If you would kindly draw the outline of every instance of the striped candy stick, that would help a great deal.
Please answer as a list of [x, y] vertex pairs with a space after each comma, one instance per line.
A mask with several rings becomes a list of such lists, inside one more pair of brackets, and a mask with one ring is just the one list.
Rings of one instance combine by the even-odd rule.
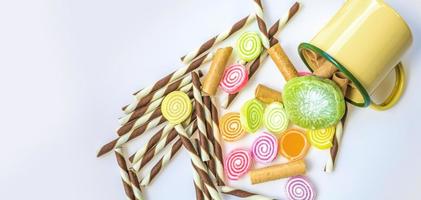
[[[140, 185], [142, 186], [146, 186], [150, 184], [159, 173], [168, 165], [171, 160], [180, 149], [182, 145], [181, 140], [178, 138], [174, 143], [170, 145], [170, 146], [163, 156], [160, 159], [144, 177], [141, 181]], [[196, 123], [194, 122], [187, 128], [186, 132], [189, 137], [193, 135], [197, 128]], [[134, 169], [134, 165], [130, 170], [137, 171], [139, 170]]]
[[[137, 109], [142, 107], [150, 103], [151, 102], [163, 97], [169, 93], [179, 89], [191, 83], [191, 76], [186, 75], [182, 78], [171, 83], [153, 92], [152, 92], [145, 96], [140, 99], [135, 98], [133, 102], [123, 108], [123, 109], [128, 112], [125, 113], [130, 113]], [[199, 70], [198, 69], [198, 74], [200, 77], [204, 74]]]
[[[147, 151], [145, 153], [141, 158], [136, 161], [131, 163], [133, 163], [132, 167], [133, 169], [134, 170], [138, 172], [158, 154], [164, 149], [176, 138], [177, 134], [177, 133], [173, 128], [172, 131], [165, 137], [161, 140], [154, 146]], [[197, 122], [194, 120], [187, 128], [187, 133], [191, 135], [196, 131], [197, 127]]]
[[127, 163], [122, 150], [121, 148], [116, 148], [115, 151], [115, 153], [118, 165], [119, 165], [120, 175], [123, 183], [124, 191], [125, 189], [126, 198], [129, 200], [135, 200], [135, 197], [131, 186], [131, 182], [129, 176]]
[[244, 190], [238, 189], [232, 187], [226, 186], [221, 186], [220, 188], [222, 193], [225, 194], [238, 197], [243, 199], [252, 200], [274, 200], [274, 198], [272, 198], [257, 194], [249, 192]]
[[[268, 33], [270, 38], [271, 38], [270, 42], [271, 46], [275, 45], [278, 41], [278, 40], [274, 38], [277, 33], [285, 27], [285, 26], [291, 19], [296, 14], [300, 7], [300, 4], [296, 2], [293, 5], [289, 10], [287, 14], [285, 15], [279, 20], [273, 24]], [[266, 50], [263, 50], [260, 56], [253, 61], [249, 67], [249, 80], [250, 80], [263, 63], [266, 58], [268, 54], [267, 54]], [[233, 94], [229, 94], [224, 104], [224, 108], [228, 108], [239, 93], [240, 92]]]
[[[198, 156], [201, 157], [201, 150], [200, 143], [198, 139], [193, 139], [193, 143], [192, 143], [195, 149], [198, 153]], [[197, 170], [193, 170], [193, 177], [198, 178], [198, 182], [203, 189], [205, 186], [204, 182], [201, 180], [199, 174], [195, 171]], [[211, 199], [211, 197], [208, 191], [205, 188], [204, 190], [202, 189], [202, 194], [204, 199]], [[194, 167], [193, 163], [191, 160], [192, 167]]]
[[190, 62], [202, 54], [206, 52], [217, 45], [218, 44], [228, 38], [235, 33], [240, 30], [247, 26], [256, 19], [256, 15], [254, 13], [243, 18], [227, 29], [223, 32], [213, 37], [204, 43], [198, 48], [186, 54], [185, 56], [181, 57], [182, 62], [184, 63], [188, 63]]
[[348, 107], [346, 103], [346, 108], [345, 113], [343, 117], [339, 123], [337, 124], [335, 134], [333, 140], [333, 144], [331, 148], [330, 147], [329, 155], [328, 159], [325, 165], [324, 170], [325, 172], [329, 173], [333, 172], [335, 165], [337, 156], [341, 142], [343, 136], [343, 132], [347, 116], [348, 112]]
[[263, 6], [261, 0], [254, 0], [254, 4], [256, 13], [256, 17], [260, 33], [261, 33], [262, 37], [262, 43], [263, 45], [266, 49], [269, 48], [269, 37], [266, 24], [264, 18]]
[[196, 114], [198, 130], [200, 144], [201, 152], [201, 157], [203, 161], [208, 161], [209, 159], [209, 149], [207, 139], [208, 141], [207, 135], [206, 137], [207, 133], [205, 122], [205, 116], [203, 106], [203, 101], [201, 91], [201, 83], [198, 75], [194, 72], [192, 72], [191, 75], [192, 76], [193, 88], [194, 101], [195, 101]]
[[134, 194], [136, 200], [142, 200], [144, 199], [142, 193], [139, 180], [137, 175], [134, 171], [130, 170], [129, 171], [129, 176], [131, 183], [132, 190]]
[[[152, 85], [145, 88], [139, 91], [134, 94], [135, 95], [137, 99], [141, 99], [152, 92], [153, 92], [163, 87], [164, 87], [174, 81], [188, 74], [192, 71], [197, 69], [198, 68], [203, 64], [208, 62], [212, 59], [214, 54], [212, 53], [208, 53], [204, 55], [195, 60], [188, 65], [181, 68], [169, 74], [158, 81]], [[132, 111], [128, 110], [127, 109], [126, 113], [130, 113]]]
[[217, 106], [215, 99], [211, 98], [211, 114], [213, 135], [214, 139], [213, 144], [214, 148], [214, 152], [216, 156], [215, 159], [216, 169], [218, 180], [218, 185], [225, 185], [224, 181], [223, 181], [225, 176], [224, 175], [223, 156], [223, 152], [222, 150], [220, 134], [219, 129], [219, 116]]
[[152, 128], [157, 126], [167, 121], [161, 116], [160, 116], [143, 125], [129, 133], [127, 133], [102, 146], [97, 155], [97, 157], [99, 157], [107, 153], [116, 148], [120, 147], [124, 144], [128, 142], [141, 135]]
[[182, 126], [178, 125], [175, 128], [179, 134], [180, 137], [184, 147], [186, 148], [190, 156], [193, 163], [194, 168], [197, 172], [205, 184], [205, 187], [208, 191], [212, 198], [213, 199], [217, 200], [221, 200], [221, 198], [219, 192], [211, 180], [207, 173], [207, 167], [198, 155], [198, 153], [194, 148], [191, 141], [189, 139], [188, 135]]

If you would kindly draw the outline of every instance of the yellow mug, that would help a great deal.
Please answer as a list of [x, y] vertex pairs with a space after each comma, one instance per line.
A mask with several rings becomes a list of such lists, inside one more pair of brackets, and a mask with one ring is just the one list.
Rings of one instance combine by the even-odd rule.
[[[391, 107], [397, 102], [401, 95], [404, 87], [405, 77], [402, 65], [399, 60], [412, 42], [412, 35], [409, 27], [399, 14], [382, 0], [347, 0], [343, 6], [321, 31], [312, 39], [310, 43], [301, 43], [298, 49], [300, 56], [311, 72], [320, 66], [318, 60], [330, 62], [350, 80], [349, 88], [345, 96], [348, 101], [356, 106], [365, 107], [371, 105], [372, 108], [379, 110], [385, 110]], [[370, 96], [393, 68], [396, 72], [396, 81], [395, 86], [389, 97], [382, 103], [379, 104], [373, 103]]]

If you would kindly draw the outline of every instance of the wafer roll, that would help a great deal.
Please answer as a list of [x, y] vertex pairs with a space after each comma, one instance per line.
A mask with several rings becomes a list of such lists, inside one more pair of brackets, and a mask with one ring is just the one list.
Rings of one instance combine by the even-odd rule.
[[260, 33], [261, 33], [262, 38], [261, 38], [263, 46], [266, 48], [269, 48], [269, 37], [265, 20], [264, 21], [264, 17], [263, 6], [261, 0], [254, 0], [254, 4], [256, 13], [256, 17]]
[[130, 170], [129, 171], [129, 176], [131, 183], [132, 190], [134, 194], [136, 200], [142, 200], [145, 198], [143, 198], [141, 189], [137, 174], [134, 171]]
[[306, 171], [306, 165], [304, 161], [305, 160], [298, 160], [296, 161], [291, 162], [284, 164], [278, 164], [263, 168], [251, 170], [250, 172], [250, 176], [252, 184], [256, 184], [270, 181], [293, 176], [304, 174]]
[[341, 143], [343, 136], [343, 132], [348, 113], [348, 107], [346, 104], [346, 108], [345, 113], [343, 117], [339, 123], [337, 125], [335, 131], [335, 135], [334, 135], [332, 147], [330, 149], [328, 158], [325, 166], [324, 169], [325, 172], [330, 173], [334, 170], [337, 158], [338, 153]]
[[348, 87], [349, 82], [349, 78], [348, 80], [345, 75], [341, 72], [337, 72], [333, 74], [332, 80], [340, 87], [342, 92], [344, 96], [346, 96], [346, 92]]
[[287, 81], [298, 76], [295, 68], [286, 54], [282, 48], [279, 43], [275, 44], [275, 45], [268, 49], [268, 52], [278, 69], [281, 73], [285, 79]]
[[217, 50], [211, 64], [209, 71], [206, 75], [204, 81], [202, 91], [211, 96], [215, 95], [216, 92], [219, 86], [219, 84], [221, 79], [226, 65], [232, 52], [232, 47], [226, 47]]
[[127, 199], [131, 200], [135, 200], [134, 192], [133, 191], [131, 186], [131, 182], [129, 176], [128, 168], [126, 160], [124, 156], [123, 150], [120, 148], [116, 148], [115, 151], [116, 158], [118, 163], [121, 177], [123, 184], [123, 185]]
[[325, 78], [329, 78], [329, 80], [338, 69], [329, 61], [324, 61], [322, 65], [318, 68], [315, 70], [313, 74], [320, 77]]
[[227, 186], [221, 186], [221, 191], [224, 195], [225, 194], [238, 197], [242, 199], [251, 200], [274, 200], [276, 199], [254, 193], [239, 189]]
[[260, 84], [256, 87], [255, 92], [255, 97], [261, 101], [267, 104], [269, 104], [273, 102], [282, 102], [282, 96], [281, 92], [279, 92], [262, 84]]

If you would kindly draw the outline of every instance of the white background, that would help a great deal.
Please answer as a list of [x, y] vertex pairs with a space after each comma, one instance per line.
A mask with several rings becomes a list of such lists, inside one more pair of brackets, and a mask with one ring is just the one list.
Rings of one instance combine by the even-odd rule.
[[[123, 199], [124, 195], [114, 155], [110, 154], [98, 159], [95, 155], [100, 146], [116, 137], [114, 130], [118, 127], [117, 119], [121, 114], [120, 107], [131, 101], [131, 93], [150, 84], [181, 66], [179, 57], [249, 13], [253, 11], [251, 0], [211, 1], [177, 0], [132, 1], [92, 0], [16, 0], [12, 1], [0, 1], [0, 122], [1, 126], [0, 177], [0, 199], [76, 199], [80, 200], [105, 199]], [[307, 158], [309, 166], [308, 175], [317, 188], [319, 199], [420, 199], [421, 171], [420, 93], [421, 79], [421, 47], [418, 37], [421, 33], [421, 0], [387, 0], [408, 22], [414, 34], [414, 44], [403, 59], [408, 77], [408, 86], [399, 104], [388, 112], [378, 112], [368, 109], [351, 108], [337, 164], [337, 170], [332, 174], [325, 174], [322, 170], [327, 153], [312, 149]], [[336, 0], [305, 0], [302, 9], [279, 36], [281, 43], [297, 68], [305, 69], [297, 53], [297, 44], [310, 40], [334, 14], [344, 1]], [[146, 192], [147, 199], [194, 199], [191, 168], [188, 155], [183, 149]], [[285, 81], [269, 59], [260, 70], [230, 110], [237, 112], [241, 102], [252, 97], [255, 85], [260, 82], [281, 90]], [[230, 184], [284, 199], [284, 180], [252, 186], [247, 177]], [[289, 0], [264, 0], [269, 25], [284, 14], [293, 1]], [[376, 93], [376, 100], [385, 97], [393, 81], [392, 75]], [[251, 143], [252, 135], [243, 140], [226, 146], [226, 148], [245, 147]], [[150, 133], [130, 144], [130, 153], [140, 147]], [[255, 23], [250, 29], [256, 30]], [[224, 44], [233, 44], [231, 40]]]

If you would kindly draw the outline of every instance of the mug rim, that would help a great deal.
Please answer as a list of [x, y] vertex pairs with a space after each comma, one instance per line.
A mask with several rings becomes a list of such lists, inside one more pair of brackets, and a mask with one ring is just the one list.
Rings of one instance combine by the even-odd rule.
[[344, 95], [345, 99], [352, 104], [359, 107], [367, 107], [371, 104], [371, 99], [367, 91], [363, 86], [360, 81], [351, 74], [353, 73], [350, 72], [341, 64], [335, 59], [326, 52], [319, 48], [309, 43], [302, 42], [298, 47], [298, 52], [302, 60], [307, 67], [312, 73], [314, 71], [313, 70], [310, 66], [303, 52], [305, 50], [311, 50], [325, 58], [325, 59], [333, 64], [337, 69], [345, 74], [352, 82], [358, 90], [363, 98], [364, 102], [356, 102], [348, 98]]

